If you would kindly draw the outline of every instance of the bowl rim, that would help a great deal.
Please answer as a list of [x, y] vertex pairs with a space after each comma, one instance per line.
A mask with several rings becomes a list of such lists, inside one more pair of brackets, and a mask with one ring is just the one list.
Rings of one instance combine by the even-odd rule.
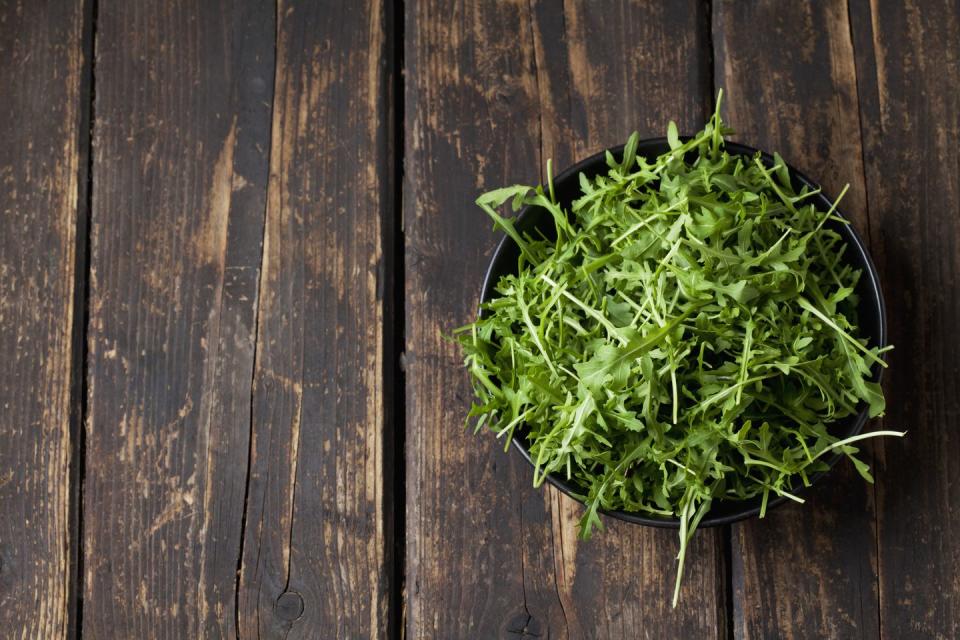
[[[877, 269], [863, 240], [850, 221], [837, 207], [834, 213], [848, 222], [843, 228], [848, 232], [851, 248], [857, 251], [866, 267], [864, 275], [869, 289], [875, 299], [879, 314], [877, 320], [880, 329], [879, 344], [886, 345], [888, 328], [886, 306]], [[762, 508], [757, 498], [742, 501], [746, 508], [722, 515], [713, 515], [708, 511], [697, 528], [712, 527], [729, 524], [750, 518], [759, 514]], [[681, 522], [676, 518], [662, 518], [638, 512], [599, 509], [599, 513], [630, 523], [661, 528], [679, 528]], [[625, 145], [621, 144], [600, 151], [568, 167], [553, 178], [554, 184], [574, 178], [583, 170], [599, 162], [605, 163], [606, 153], [621, 158]], [[492, 254], [482, 283], [479, 314], [483, 304], [493, 298], [492, 293], [497, 283], [493, 281], [495, 268], [501, 254], [513, 241], [509, 236], [503, 235]], [[723, 149], [732, 155], [753, 157], [757, 153], [768, 167], [776, 162], [771, 154], [746, 144], [724, 140]], [[793, 166], [785, 162], [788, 171], [792, 178], [811, 189], [821, 189], [820, 196], [832, 206], [836, 200], [827, 195], [819, 185]], [[808, 476], [809, 484], [801, 487], [791, 493], [801, 496], [831, 471], [842, 456], [836, 453], [827, 458], [828, 469]], [[554, 473], [548, 473], [546, 481], [577, 502], [583, 504], [575, 487]], [[860, 408], [849, 430], [849, 436], [860, 434], [868, 419], [868, 404], [861, 401]], [[666, 136], [638, 140], [637, 157], [649, 157], [642, 152], [642, 148], [669, 145]], [[523, 439], [515, 437], [510, 439], [512, 447], [532, 466], [536, 466]], [[767, 512], [786, 501], [787, 497], [774, 495], [768, 498]], [[518, 223], [539, 207], [526, 205], [518, 213], [514, 221]], [[873, 380], [878, 383], [882, 380], [883, 367], [874, 364]], [[680, 136], [682, 142], [690, 140], [692, 136]], [[880, 358], [886, 361], [886, 354], [881, 354]]]

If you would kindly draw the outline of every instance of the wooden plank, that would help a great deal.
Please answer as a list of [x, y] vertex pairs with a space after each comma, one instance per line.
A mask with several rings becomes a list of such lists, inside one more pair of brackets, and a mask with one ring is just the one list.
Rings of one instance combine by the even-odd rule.
[[389, 68], [384, 7], [374, 0], [318, 3], [282, 0], [279, 4], [276, 93], [254, 390], [254, 429], [240, 600], [242, 637], [291, 638], [353, 638], [386, 636], [389, 613], [390, 524], [385, 519], [385, 501], [391, 490], [383, 476], [389, 444], [384, 441], [384, 371], [392, 369], [383, 352], [386, 277], [383, 244], [391, 242], [382, 219], [391, 217], [392, 178], [387, 146]]
[[236, 637], [236, 594], [249, 440], [256, 310], [267, 181], [275, 34], [272, 2], [102, 2], [98, 6], [96, 61], [86, 477], [84, 501], [85, 559], [83, 633], [92, 637]]
[[73, 339], [75, 284], [77, 276], [77, 228], [82, 206], [79, 197], [86, 174], [86, 153], [81, 144], [81, 126], [88, 96], [81, 89], [89, 58], [83, 54], [84, 3], [78, 1], [54, 3], [0, 3], [0, 176], [0, 361], [0, 509], [0, 628], [22, 637], [65, 638], [71, 625], [72, 571], [75, 540], [71, 531], [71, 378], [78, 373]]
[[[724, 117], [737, 132], [732, 138], [780, 154], [835, 195], [849, 182], [850, 188], [840, 208], [865, 236], [868, 228], [855, 66], [846, 3], [840, 0], [821, 3], [725, 2], [714, 3], [713, 29], [715, 47], [716, 84], [725, 88]], [[732, 527], [732, 566], [735, 636], [744, 638], [871, 637], [878, 636], [878, 606], [873, 491], [845, 460], [807, 496], [805, 505], [786, 504], [771, 511], [764, 520], [751, 520]]]
[[581, 507], [551, 489], [533, 490], [531, 469], [515, 453], [505, 454], [489, 434], [475, 435], [460, 428], [471, 399], [458, 350], [440, 336], [474, 317], [483, 270], [497, 239], [472, 202], [481, 191], [502, 185], [539, 180], [547, 156], [557, 159], [557, 168], [624, 139], [636, 127], [646, 136], [662, 136], [669, 118], [676, 118], [687, 132], [703, 124], [710, 104], [707, 21], [702, 3], [565, 2], [454, 3], [437, 0], [407, 2], [404, 219], [407, 286], [406, 380], [407, 384], [407, 635], [411, 638], [456, 637], [716, 637], [725, 635], [722, 556], [719, 531], [701, 531], [691, 552], [681, 608], [670, 609], [677, 538], [675, 531], [651, 530], [607, 520], [607, 530], [585, 544], [575, 538]]
[[960, 265], [960, 217], [956, 214], [960, 195], [960, 165], [956, 151], [960, 143], [960, 25], [955, 3], [937, 2], [882, 3], [851, 1], [851, 16], [856, 50], [872, 243], [883, 281], [890, 315], [891, 342], [896, 346], [885, 381], [888, 395], [887, 427], [908, 429], [905, 440], [884, 442], [877, 450], [878, 559], [880, 578], [880, 624], [883, 637], [960, 638], [960, 515], [955, 489], [960, 479], [960, 443], [955, 434], [960, 408], [958, 361], [960, 357], [960, 298], [955, 294]]

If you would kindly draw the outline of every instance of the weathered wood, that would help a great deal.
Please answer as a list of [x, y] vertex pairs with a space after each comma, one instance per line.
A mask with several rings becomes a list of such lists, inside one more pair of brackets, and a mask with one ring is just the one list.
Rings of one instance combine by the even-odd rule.
[[623, 141], [633, 128], [648, 136], [663, 135], [668, 120], [675, 117], [687, 132], [700, 127], [709, 109], [708, 18], [698, 1], [669, 6], [625, 2], [527, 2], [458, 4], [436, 0], [406, 3], [406, 133], [404, 204], [407, 306], [406, 376], [407, 384], [407, 635], [412, 638], [455, 637], [716, 637], [725, 635], [722, 555], [719, 531], [701, 531], [691, 551], [681, 608], [670, 609], [677, 532], [645, 529], [606, 519], [607, 529], [585, 544], [575, 538], [581, 507], [551, 489], [533, 490], [531, 468], [484, 433], [476, 436], [461, 428], [471, 397], [458, 350], [439, 335], [470, 320], [475, 315], [481, 275], [497, 239], [472, 202], [482, 190], [516, 182], [538, 181], [547, 157], [554, 157], [558, 169], [587, 154]]
[[0, 634], [26, 638], [66, 638], [72, 623], [75, 538], [71, 480], [71, 387], [79, 373], [75, 338], [75, 290], [78, 273], [78, 219], [85, 214], [80, 196], [86, 179], [86, 151], [81, 143], [86, 101], [83, 78], [90, 61], [84, 50], [84, 2], [0, 4], [0, 172], [0, 362], [0, 534]]
[[955, 2], [872, 3], [852, 1], [851, 16], [857, 62], [872, 247], [884, 282], [890, 316], [891, 366], [885, 380], [888, 397], [887, 427], [909, 430], [905, 440], [884, 442], [877, 449], [878, 554], [882, 636], [889, 638], [927, 637], [960, 638], [960, 511], [955, 490], [960, 478], [960, 440], [955, 435], [960, 406], [958, 361], [960, 357], [960, 297], [956, 292], [960, 263], [960, 217], [957, 212], [960, 197], [960, 119], [960, 20]]
[[388, 154], [389, 60], [382, 2], [320, 2], [279, 2], [276, 91], [253, 403], [253, 435], [240, 599], [241, 637], [292, 638], [340, 638], [385, 637], [388, 623], [389, 576], [392, 559], [387, 543], [391, 524], [385, 521], [385, 455], [393, 449], [384, 441], [384, 372], [393, 369], [384, 359], [385, 270], [383, 244], [390, 242], [382, 218], [392, 215]]
[[98, 6], [96, 61], [86, 477], [84, 501], [84, 636], [141, 638], [236, 637], [236, 592], [250, 429], [255, 323], [267, 181], [275, 29], [272, 2], [102, 2]]
[[[835, 197], [847, 182], [851, 186], [840, 207], [865, 236], [868, 229], [855, 64], [846, 4], [840, 0], [821, 3], [739, 2], [714, 2], [713, 27], [717, 86], [725, 88], [724, 117], [736, 131], [732, 138], [769, 151], [779, 151], [784, 159], [817, 180]], [[762, 520], [754, 519], [732, 527], [732, 569], [735, 636], [745, 638], [876, 637], [879, 631], [873, 491], [845, 460], [806, 497], [806, 504], [777, 507]]]

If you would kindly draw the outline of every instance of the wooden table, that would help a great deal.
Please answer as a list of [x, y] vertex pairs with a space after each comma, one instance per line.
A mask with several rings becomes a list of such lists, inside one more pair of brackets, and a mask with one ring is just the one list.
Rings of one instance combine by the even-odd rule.
[[[645, 2], [578, 0], [229, 1], [11, 0], [0, 3], [0, 636], [7, 638], [497, 638], [954, 638], [960, 636], [960, 294], [960, 11], [948, 2]], [[607, 531], [584, 543], [575, 536], [581, 507], [551, 488], [534, 490], [527, 463], [461, 426], [471, 397], [458, 350], [440, 335], [470, 320], [476, 309], [481, 273], [498, 238], [472, 200], [484, 189], [542, 179], [547, 157], [559, 168], [627, 137], [662, 135], [669, 119], [694, 132], [711, 112], [718, 87], [726, 89], [724, 114], [743, 142], [778, 151], [834, 192], [851, 183], [844, 209], [871, 246], [885, 285], [892, 343], [886, 427], [909, 430], [909, 437], [869, 448], [878, 483], [870, 487], [844, 462], [803, 506], [783, 506], [764, 519], [698, 533], [689, 556], [682, 605], [670, 609], [677, 533], [606, 521]]]

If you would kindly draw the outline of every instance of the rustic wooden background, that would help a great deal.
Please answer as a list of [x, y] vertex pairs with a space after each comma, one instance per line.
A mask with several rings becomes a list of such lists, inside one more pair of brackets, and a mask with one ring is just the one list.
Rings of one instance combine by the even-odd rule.
[[[960, 637], [960, 436], [960, 6], [955, 2], [516, 0], [327, 0], [0, 0], [0, 637], [7, 638], [892, 638]], [[868, 240], [882, 275], [892, 326], [886, 427], [910, 430], [907, 438], [871, 448], [878, 484], [867, 487], [843, 463], [804, 506], [779, 507], [766, 518], [697, 534], [679, 609], [669, 608], [677, 534], [607, 521], [607, 531], [586, 544], [575, 539], [580, 507], [551, 488], [534, 490], [524, 461], [460, 427], [471, 395], [455, 349], [440, 334], [471, 319], [495, 234], [471, 202], [482, 189], [541, 179], [547, 157], [561, 167], [623, 139], [633, 130], [660, 136], [670, 118], [692, 133], [711, 112], [718, 87], [726, 88], [725, 116], [744, 142], [779, 152], [835, 191], [850, 182], [845, 211]]]

